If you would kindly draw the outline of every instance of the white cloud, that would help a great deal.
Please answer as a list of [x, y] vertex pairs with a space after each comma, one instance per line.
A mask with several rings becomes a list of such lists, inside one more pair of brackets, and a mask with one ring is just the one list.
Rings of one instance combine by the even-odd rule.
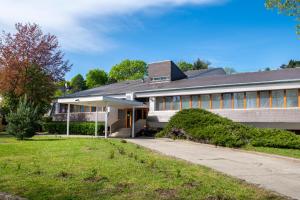
[[[105, 20], [109, 18], [126, 14], [130, 14], [148, 9], [159, 9], [167, 6], [170, 7], [180, 6], [188, 4], [201, 5], [217, 4], [218, 3], [224, 2], [224, 0], [0, 0], [0, 28], [5, 30], [12, 31], [13, 27], [16, 22], [34, 22], [42, 26], [43, 30], [45, 30], [55, 34], [58, 36], [63, 48], [70, 51], [102, 51], [117, 45], [109, 38], [109, 31], [113, 25], [105, 23]], [[97, 19], [98, 25], [103, 23], [103, 27], [99, 28], [92, 29], [85, 24], [90, 18]]]

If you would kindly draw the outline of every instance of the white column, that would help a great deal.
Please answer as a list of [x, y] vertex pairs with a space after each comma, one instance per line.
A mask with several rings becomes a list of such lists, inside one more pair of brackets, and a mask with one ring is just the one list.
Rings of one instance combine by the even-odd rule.
[[107, 138], [108, 134], [108, 108], [106, 105], [105, 116], [105, 138]]
[[136, 137], [135, 136], [135, 107], [133, 107], [132, 110], [132, 138]]
[[98, 136], [98, 106], [96, 106], [95, 120], [95, 136]]
[[69, 136], [69, 132], [70, 120], [70, 104], [68, 104], [67, 113], [67, 136]]

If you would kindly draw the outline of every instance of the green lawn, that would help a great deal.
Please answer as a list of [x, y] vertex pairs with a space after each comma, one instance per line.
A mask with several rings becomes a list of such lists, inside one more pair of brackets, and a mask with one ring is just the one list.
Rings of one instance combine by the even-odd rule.
[[260, 152], [264, 153], [273, 154], [284, 156], [295, 158], [296, 158], [300, 159], [300, 150], [298, 149], [287, 149], [277, 148], [263, 147], [259, 147], [247, 146], [243, 149], [247, 150]]
[[131, 199], [205, 199], [209, 200], [220, 199], [283, 199], [283, 198], [244, 182], [221, 174], [210, 169], [160, 155], [130, 143], [124, 143], [120, 140], [114, 139], [66, 139], [50, 137], [36, 137], [32, 140], [18, 141], [13, 138], [0, 134], [0, 192], [7, 192], [32, 199]]

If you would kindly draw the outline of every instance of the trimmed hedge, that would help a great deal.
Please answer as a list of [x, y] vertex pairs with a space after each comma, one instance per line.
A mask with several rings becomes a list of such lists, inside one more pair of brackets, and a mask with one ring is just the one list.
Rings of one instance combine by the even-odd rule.
[[[70, 122], [70, 128], [69, 126], [70, 134], [79, 135], [94, 135], [95, 133], [95, 123], [93, 122]], [[66, 134], [67, 128], [66, 122], [45, 122], [43, 125], [43, 129], [50, 134]], [[104, 124], [102, 123], [98, 123], [98, 133], [99, 135], [103, 135], [104, 129]]]
[[277, 129], [266, 129], [250, 127], [230, 120], [202, 109], [187, 109], [179, 112], [172, 117], [167, 125], [161, 132], [157, 134], [157, 137], [167, 137], [184, 138], [200, 142], [218, 145], [218, 146], [235, 147], [240, 147], [249, 144], [256, 146], [287, 148], [300, 149], [300, 136], [288, 131]]

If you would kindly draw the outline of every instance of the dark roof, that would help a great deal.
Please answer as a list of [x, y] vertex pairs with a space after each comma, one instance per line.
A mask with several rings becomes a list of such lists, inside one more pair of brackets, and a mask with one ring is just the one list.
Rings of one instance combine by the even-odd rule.
[[226, 73], [223, 68], [211, 68], [207, 69], [191, 70], [187, 70], [189, 71], [184, 72], [188, 78], [192, 78], [202, 76], [202, 77], [205, 76], [221, 75], [225, 75]]
[[242, 73], [230, 75], [226, 75], [222, 74], [210, 76], [197, 76], [192, 78], [188, 78], [175, 81], [166, 82], [160, 83], [155, 83], [141, 80], [127, 81], [122, 82], [104, 86], [67, 95], [64, 97], [74, 97], [93, 96], [97, 96], [117, 94], [124, 94], [130, 92], [142, 92], [148, 90], [173, 89], [177, 89], [191, 87], [214, 87], [224, 85], [228, 85], [247, 84], [256, 83], [271, 82], [290, 80], [300, 80], [300, 68], [295, 68], [293, 69], [286, 69], [270, 71]]

